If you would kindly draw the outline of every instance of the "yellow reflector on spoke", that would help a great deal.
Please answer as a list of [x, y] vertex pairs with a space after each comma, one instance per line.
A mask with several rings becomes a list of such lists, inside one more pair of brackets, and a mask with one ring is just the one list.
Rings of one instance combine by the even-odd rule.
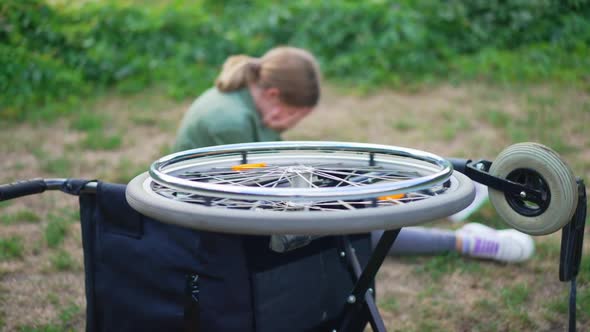
[[231, 167], [233, 171], [241, 171], [253, 169], [262, 168], [267, 166], [266, 163], [253, 163], [249, 164], [245, 164], [237, 165]]
[[383, 196], [378, 197], [378, 200], [393, 200], [400, 199], [405, 197], [405, 194], [401, 193], [403, 194], [395, 194], [391, 195]]

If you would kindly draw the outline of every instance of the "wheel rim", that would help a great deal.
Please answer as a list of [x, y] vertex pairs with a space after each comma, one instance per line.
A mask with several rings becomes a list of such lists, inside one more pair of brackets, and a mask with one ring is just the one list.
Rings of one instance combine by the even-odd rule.
[[541, 193], [542, 201], [538, 203], [529, 201], [517, 194], [504, 193], [508, 203], [514, 210], [516, 212], [524, 216], [531, 217], [538, 216], [545, 212], [549, 206], [551, 201], [551, 196], [550, 189], [545, 179], [536, 171], [529, 169], [518, 169], [509, 173], [506, 178], [511, 181], [524, 185]]
[[[290, 202], [294, 208], [306, 208], [306, 202], [315, 202], [361, 200], [364, 205], [364, 200], [371, 198], [379, 201], [379, 197], [411, 192], [418, 193], [422, 190], [442, 185], [452, 173], [452, 165], [443, 158], [418, 150], [379, 145], [335, 142], [268, 142], [230, 145], [191, 150], [166, 156], [153, 163], [150, 169], [150, 176], [159, 186], [153, 188], [170, 193], [175, 190], [188, 196], [251, 201]], [[233, 170], [240, 165], [260, 165], [247, 169]], [[204, 204], [215, 203], [215, 200], [205, 200]]]

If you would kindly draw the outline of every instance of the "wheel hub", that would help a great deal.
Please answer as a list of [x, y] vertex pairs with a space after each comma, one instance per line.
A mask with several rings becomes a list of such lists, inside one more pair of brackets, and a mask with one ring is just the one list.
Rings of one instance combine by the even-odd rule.
[[505, 196], [508, 203], [516, 212], [524, 216], [531, 217], [540, 215], [545, 212], [549, 205], [551, 200], [551, 195], [548, 184], [542, 176], [536, 171], [529, 169], [516, 169], [508, 174], [506, 179], [523, 185], [541, 193], [541, 202], [536, 203], [528, 200], [524, 191], [518, 194], [506, 193]]

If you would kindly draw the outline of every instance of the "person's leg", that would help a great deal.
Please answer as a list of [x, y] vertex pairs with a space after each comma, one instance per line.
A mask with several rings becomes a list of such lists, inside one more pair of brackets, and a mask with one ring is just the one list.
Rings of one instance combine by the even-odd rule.
[[457, 249], [461, 254], [479, 258], [492, 259], [504, 262], [521, 262], [530, 258], [534, 252], [534, 242], [531, 236], [513, 229], [496, 230], [485, 225], [477, 223], [469, 223], [456, 231], [457, 245]]
[[[532, 237], [513, 229], [497, 230], [479, 223], [469, 223], [456, 231], [442, 229], [418, 227], [406, 227], [401, 230], [388, 255], [432, 255], [455, 251], [460, 254], [477, 258], [492, 259], [504, 262], [521, 262], [530, 258], [534, 252], [534, 243]], [[370, 236], [374, 247], [384, 231], [373, 231]]]
[[[441, 229], [420, 227], [404, 227], [400, 232], [389, 252], [390, 255], [427, 255], [438, 254], [456, 250], [456, 237], [454, 231]], [[371, 240], [374, 248], [384, 231], [375, 231], [371, 233]]]

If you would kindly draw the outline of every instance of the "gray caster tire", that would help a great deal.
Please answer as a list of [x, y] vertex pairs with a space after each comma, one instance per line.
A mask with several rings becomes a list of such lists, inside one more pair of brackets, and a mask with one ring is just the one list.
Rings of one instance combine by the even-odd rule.
[[501, 152], [491, 166], [489, 171], [491, 175], [529, 186], [544, 193], [543, 204], [535, 204], [519, 196], [512, 195], [490, 188], [489, 194], [491, 202], [497, 212], [506, 223], [518, 230], [531, 235], [544, 235], [552, 233], [560, 229], [570, 221], [577, 205], [578, 196], [576, 180], [571, 170], [556, 152], [545, 146], [537, 143], [526, 142], [512, 145]]

